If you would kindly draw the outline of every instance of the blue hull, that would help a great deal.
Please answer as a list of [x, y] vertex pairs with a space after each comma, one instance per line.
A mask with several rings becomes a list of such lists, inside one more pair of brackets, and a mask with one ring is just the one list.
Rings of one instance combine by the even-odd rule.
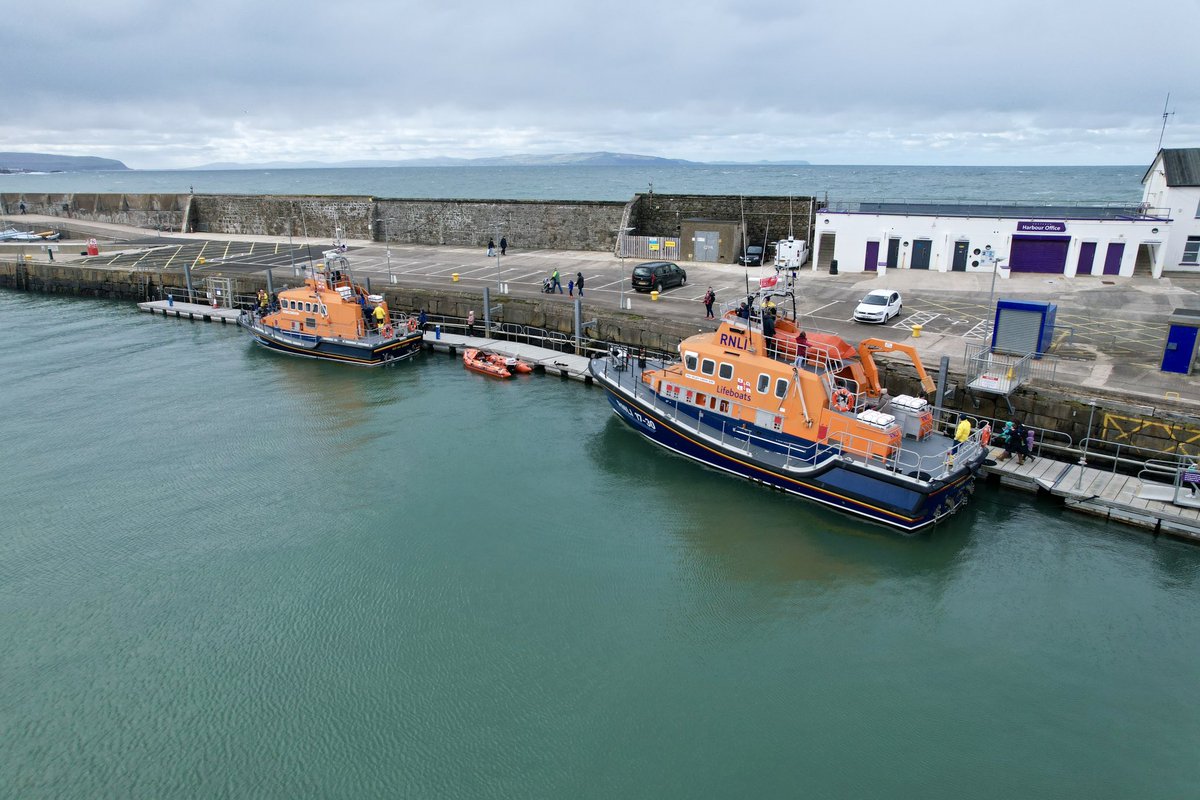
[[983, 461], [982, 455], [973, 463], [963, 465], [944, 482], [934, 481], [922, 486], [911, 485], [897, 476], [833, 456], [801, 476], [783, 471], [743, 453], [723, 450], [660, 414], [653, 408], [620, 394], [602, 381], [614, 412], [644, 437], [674, 452], [709, 466], [905, 532], [916, 532], [957, 511], [966, 501], [973, 489], [974, 479]]
[[239, 320], [239, 324], [251, 332], [258, 344], [268, 349], [300, 357], [341, 362], [362, 366], [378, 366], [412, 357], [420, 351], [423, 341], [423, 334], [419, 330], [391, 340], [384, 340], [374, 344], [341, 342], [308, 335], [283, 332], [251, 325]]

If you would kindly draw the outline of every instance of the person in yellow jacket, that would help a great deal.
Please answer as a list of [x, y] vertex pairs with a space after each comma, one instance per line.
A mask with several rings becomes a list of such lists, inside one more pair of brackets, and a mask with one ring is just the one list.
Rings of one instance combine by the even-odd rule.
[[372, 312], [375, 320], [376, 327], [381, 330], [386, 322], [387, 313], [382, 305], [377, 305]]
[[958, 450], [971, 436], [972, 428], [970, 421], [966, 416], [960, 416], [954, 436], [954, 444], [951, 449], [951, 455], [955, 454]]

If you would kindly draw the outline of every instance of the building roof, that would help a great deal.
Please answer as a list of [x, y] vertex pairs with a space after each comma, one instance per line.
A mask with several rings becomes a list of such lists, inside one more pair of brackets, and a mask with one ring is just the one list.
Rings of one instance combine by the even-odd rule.
[[1135, 204], [1086, 205], [983, 203], [877, 202], [858, 202], [854, 203], [830, 203], [827, 209], [832, 212], [916, 216], [1013, 218], [1020, 217], [1036, 219], [1119, 220], [1148, 219], [1143, 209]]
[[[1200, 187], [1200, 148], [1187, 148], [1185, 149], [1163, 149], [1158, 153], [1162, 160], [1167, 187]], [[1143, 179], [1143, 184], [1154, 166], [1153, 162]]]

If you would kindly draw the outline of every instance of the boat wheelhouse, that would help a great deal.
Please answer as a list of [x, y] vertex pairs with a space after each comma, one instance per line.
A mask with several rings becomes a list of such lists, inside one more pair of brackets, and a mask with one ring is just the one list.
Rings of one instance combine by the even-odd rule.
[[[955, 442], [934, 408], [921, 398], [890, 395], [880, 383], [875, 359], [878, 354], [904, 354], [912, 360], [925, 393], [934, 387], [912, 346], [871, 338], [854, 347], [836, 334], [801, 329], [795, 314], [791, 278], [783, 286], [764, 289], [737, 307], [726, 305], [717, 330], [692, 336], [680, 343], [678, 361], [647, 360], [616, 353], [593, 359], [589, 368], [595, 380], [606, 389], [613, 411], [647, 439], [701, 463], [906, 532], [921, 530], [964, 506], [986, 455], [977, 430], [964, 442]], [[792, 297], [792, 311], [779, 310], [774, 299]]]
[[364, 366], [378, 366], [414, 356], [421, 348], [423, 336], [415, 318], [393, 314], [382, 296], [370, 294], [353, 281], [348, 261], [338, 250], [325, 252], [323, 261], [314, 267], [302, 287], [282, 290], [275, 304], [243, 312], [238, 321], [240, 326], [251, 332], [257, 343], [269, 349], [297, 356], [343, 362]]

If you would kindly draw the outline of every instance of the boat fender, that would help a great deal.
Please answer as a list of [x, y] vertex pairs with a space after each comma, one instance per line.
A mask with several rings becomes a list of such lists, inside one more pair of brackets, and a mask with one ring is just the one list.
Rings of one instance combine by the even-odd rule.
[[844, 387], [840, 387], [834, 391], [832, 398], [835, 408], [839, 411], [844, 412], [849, 411], [853, 403], [853, 397], [850, 391]]
[[408, 331], [412, 332], [416, 331], [418, 326], [417, 320], [413, 318], [409, 318], [407, 323]]

